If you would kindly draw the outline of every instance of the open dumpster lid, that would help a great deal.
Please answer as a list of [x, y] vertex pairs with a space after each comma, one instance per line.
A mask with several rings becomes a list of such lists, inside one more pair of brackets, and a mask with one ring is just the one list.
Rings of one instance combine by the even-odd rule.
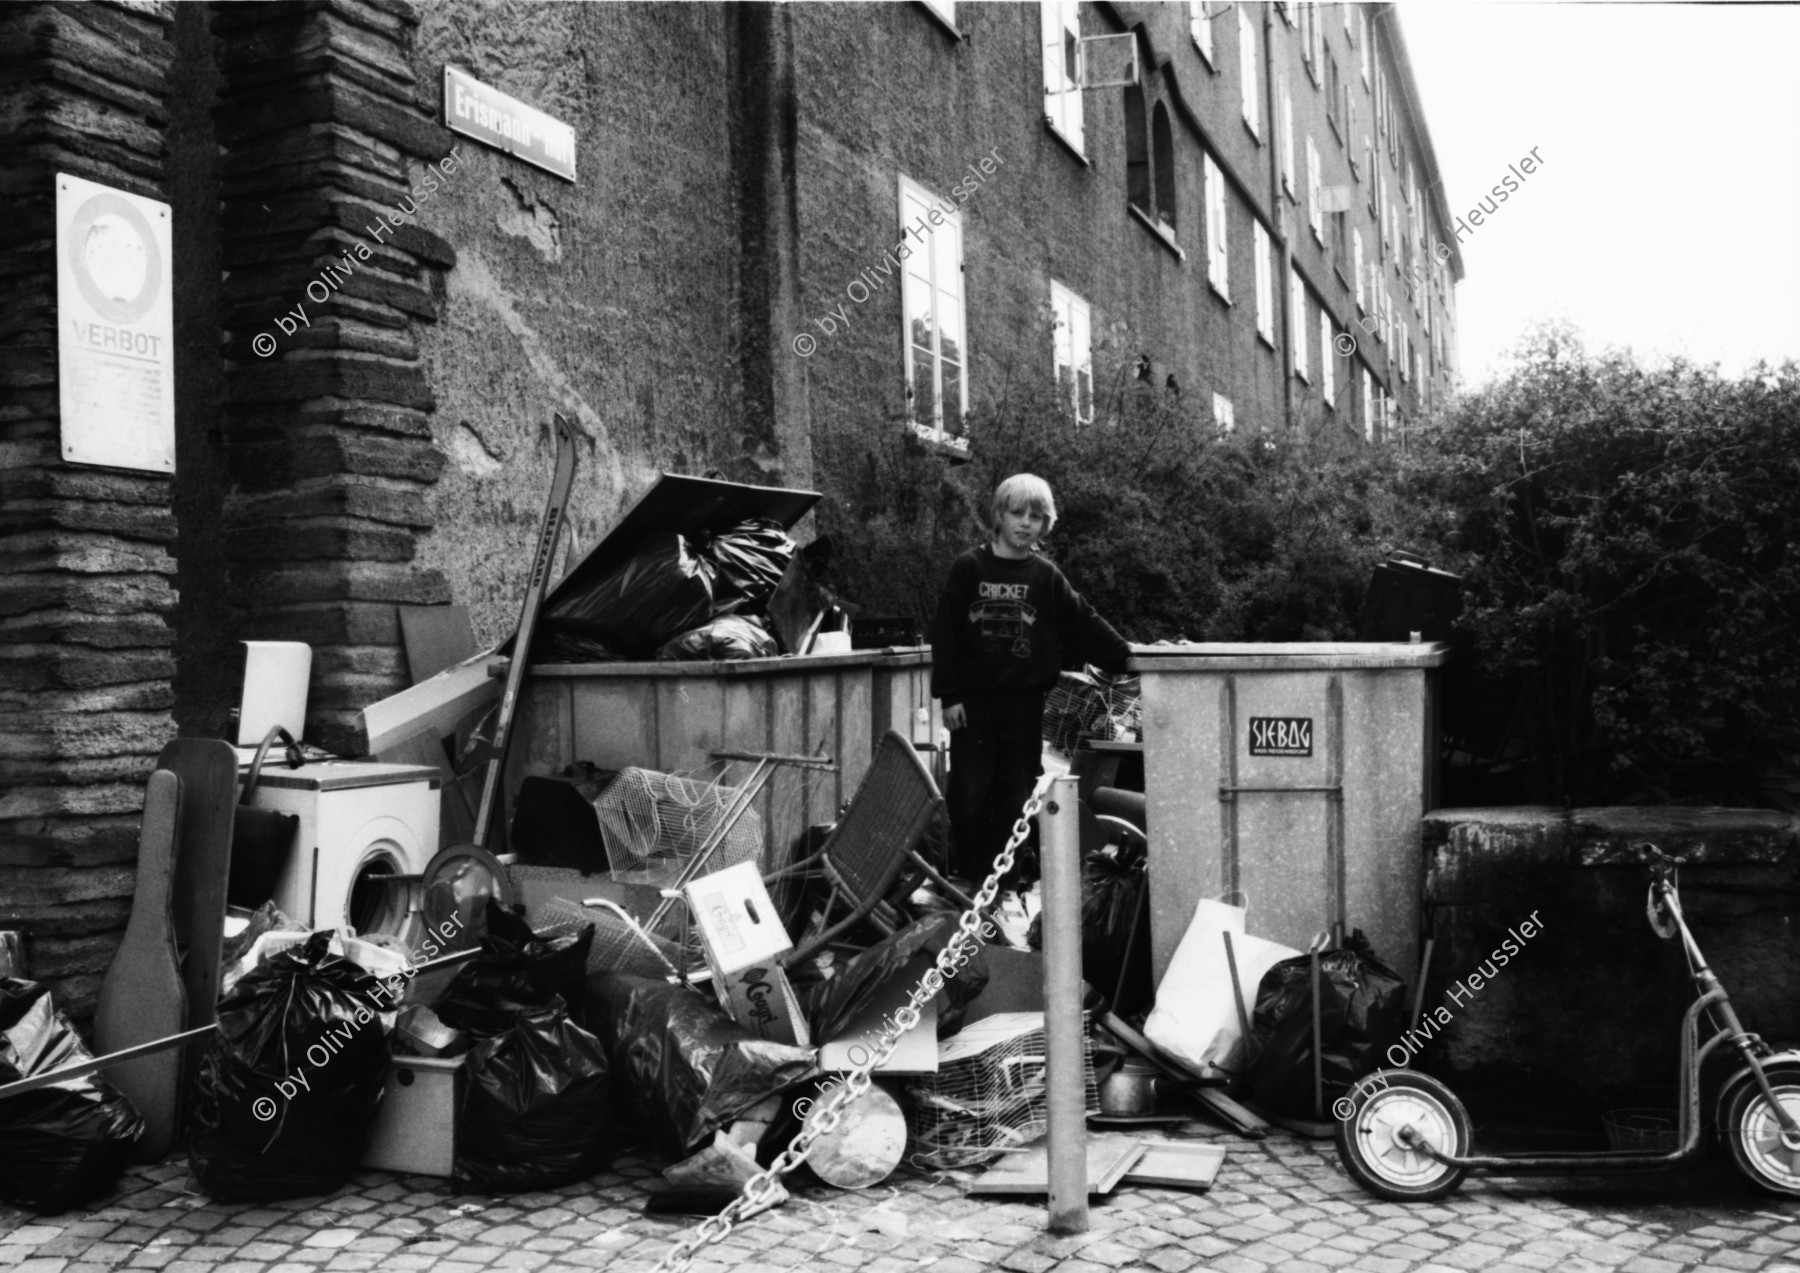
[[631, 556], [643, 534], [672, 531], [690, 538], [724, 529], [751, 517], [771, 518], [788, 531], [822, 499], [819, 492], [782, 488], [771, 488], [664, 472], [583, 558], [569, 569], [544, 600], [545, 612], [552, 612], [557, 597], [601, 577]]

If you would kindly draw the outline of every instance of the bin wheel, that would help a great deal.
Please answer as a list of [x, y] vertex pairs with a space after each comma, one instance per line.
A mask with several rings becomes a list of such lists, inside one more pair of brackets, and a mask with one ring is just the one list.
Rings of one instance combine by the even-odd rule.
[[[1750, 1070], [1746, 1069], [1733, 1076], [1721, 1092], [1718, 1105], [1718, 1130], [1738, 1170], [1756, 1185], [1775, 1193], [1800, 1197], [1800, 1145], [1784, 1144], [1781, 1129], [1772, 1105]], [[1800, 1061], [1779, 1061], [1763, 1065], [1777, 1102], [1796, 1120], [1800, 1122]]]
[[1408, 1141], [1414, 1135], [1441, 1153], [1466, 1157], [1473, 1142], [1472, 1124], [1462, 1103], [1445, 1084], [1427, 1075], [1387, 1067], [1361, 1079], [1351, 1093], [1333, 1105], [1339, 1116], [1334, 1135], [1340, 1159], [1349, 1175], [1372, 1194], [1395, 1201], [1433, 1200], [1457, 1190], [1468, 1169], [1439, 1162]]

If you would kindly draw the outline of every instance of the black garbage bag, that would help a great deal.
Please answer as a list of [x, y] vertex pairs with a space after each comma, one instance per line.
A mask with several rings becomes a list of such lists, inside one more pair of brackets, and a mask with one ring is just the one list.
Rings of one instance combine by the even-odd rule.
[[[1406, 1026], [1406, 983], [1376, 957], [1359, 929], [1337, 950], [1320, 954], [1320, 1028], [1324, 1108], [1349, 1091], [1356, 1081], [1380, 1066], [1387, 1049], [1398, 1042]], [[1259, 987], [1252, 1026], [1251, 1061], [1247, 1076], [1255, 1098], [1276, 1113], [1306, 1118], [1314, 1115], [1311, 962], [1307, 955], [1279, 962], [1265, 975]]]
[[[129, 1101], [96, 1073], [0, 1100], [0, 1199], [44, 1213], [62, 1212], [105, 1191], [124, 1170], [145, 1125]], [[55, 1008], [49, 987], [41, 983], [0, 977], [0, 1086], [92, 1059], [66, 1017]]]
[[[693, 550], [688, 540], [679, 534], [659, 532], [644, 535], [629, 558], [593, 581], [560, 588], [546, 603], [541, 624], [541, 636], [558, 647], [573, 637], [594, 642], [628, 658], [648, 658], [663, 642], [706, 621], [713, 613], [715, 564]], [[534, 643], [537, 659], [542, 662], [553, 646]]]
[[433, 1009], [443, 1024], [481, 1039], [495, 1036], [510, 1027], [517, 1016], [545, 1008], [558, 995], [567, 1003], [580, 1003], [584, 989], [588, 954], [596, 931], [590, 923], [577, 932], [544, 937], [533, 932], [528, 923], [489, 898], [485, 907], [486, 934], [481, 951], [457, 974]]
[[[960, 915], [939, 911], [919, 919], [850, 958], [828, 979], [807, 985], [799, 994], [813, 1039], [833, 1040], [879, 991], [923, 955], [934, 957], [953, 939]], [[958, 1032], [968, 1005], [985, 988], [991, 975], [979, 945], [939, 992], [937, 1033], [941, 1038]], [[916, 978], [906, 988], [918, 985]], [[922, 975], [923, 966], [913, 970]]]
[[607, 1167], [612, 1149], [610, 1066], [601, 1040], [571, 1020], [566, 1003], [557, 995], [546, 1007], [516, 1016], [507, 1028], [473, 1048], [464, 1063], [465, 1093], [458, 1115], [454, 1176], [460, 1185], [501, 1194], [553, 1188], [585, 1178]]
[[375, 1014], [391, 1006], [391, 996], [373, 975], [350, 960], [327, 952], [330, 933], [320, 932], [301, 945], [279, 953], [240, 980], [219, 1006], [219, 1031], [199, 1070], [190, 1140], [190, 1163], [201, 1188], [218, 1201], [273, 1200], [326, 1194], [346, 1183], [357, 1171], [383, 1094], [390, 1053], [386, 1032]]
[[757, 619], [746, 615], [731, 614], [718, 617], [667, 642], [657, 651], [656, 658], [661, 661], [734, 660], [776, 656], [781, 653], [779, 642]]
[[750, 518], [715, 535], [704, 544], [702, 555], [716, 567], [713, 589], [713, 615], [760, 612], [774, 592], [794, 555], [796, 544], [777, 521], [767, 518]]
[[[1111, 1009], [1124, 1018], [1147, 1006], [1154, 992], [1147, 917], [1140, 927], [1135, 944], [1129, 940], [1146, 885], [1145, 857], [1141, 850], [1115, 855], [1091, 851], [1083, 857], [1081, 887], [1082, 960], [1084, 981], [1109, 996], [1117, 985], [1130, 945], [1129, 964], [1118, 1001]], [[1032, 920], [1027, 939], [1032, 949], [1042, 950], [1042, 914]]]
[[613, 1074], [613, 1108], [622, 1126], [683, 1158], [709, 1140], [712, 1134], [761, 1101], [819, 1073], [815, 1050], [763, 1040], [734, 1023], [716, 1003], [685, 986], [603, 971], [588, 977], [586, 1024], [604, 1043]]

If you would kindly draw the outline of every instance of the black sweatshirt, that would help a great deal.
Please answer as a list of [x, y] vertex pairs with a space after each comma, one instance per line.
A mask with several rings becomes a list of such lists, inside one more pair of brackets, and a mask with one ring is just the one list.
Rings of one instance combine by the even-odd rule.
[[1129, 655], [1129, 646], [1049, 561], [1035, 554], [1022, 560], [998, 557], [988, 545], [961, 554], [950, 567], [933, 625], [932, 694], [949, 707], [969, 696], [1025, 691], [1046, 691], [1056, 683], [1066, 649], [1109, 672], [1122, 672]]

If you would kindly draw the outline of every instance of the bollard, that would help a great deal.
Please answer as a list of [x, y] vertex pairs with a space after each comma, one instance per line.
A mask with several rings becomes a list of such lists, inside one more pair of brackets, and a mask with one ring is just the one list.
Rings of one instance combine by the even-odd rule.
[[1042, 915], [1047, 1085], [1049, 1230], [1061, 1234], [1086, 1232], [1089, 1226], [1083, 1054], [1078, 779], [1067, 776], [1054, 780], [1039, 823], [1043, 911]]

